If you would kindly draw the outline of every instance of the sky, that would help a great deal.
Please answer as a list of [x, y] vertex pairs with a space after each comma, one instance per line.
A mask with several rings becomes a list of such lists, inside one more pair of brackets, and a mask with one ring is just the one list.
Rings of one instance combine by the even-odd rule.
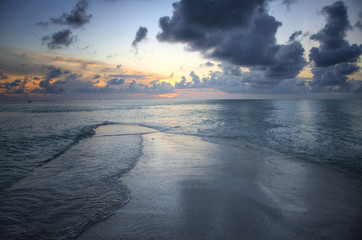
[[331, 1], [295, 0], [147, 0], [0, 0], [0, 101], [35, 100], [132, 99], [201, 99], [268, 98], [297, 98], [362, 99], [362, 74], [361, 70], [362, 40], [362, 5], [360, 0]]

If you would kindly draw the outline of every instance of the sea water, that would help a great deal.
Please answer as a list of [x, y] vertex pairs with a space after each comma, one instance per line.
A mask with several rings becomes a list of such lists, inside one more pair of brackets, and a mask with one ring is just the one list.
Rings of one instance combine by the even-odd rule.
[[[143, 135], [154, 131], [197, 136], [214, 143], [240, 145], [251, 144], [255, 147], [266, 148], [289, 155], [302, 161], [310, 161], [331, 166], [356, 176], [362, 176], [362, 101], [288, 100], [211, 100], [207, 101], [173, 100], [159, 101], [103, 101], [67, 102], [0, 103], [0, 238], [5, 239], [22, 239], [26, 238], [49, 239], [72, 239], [94, 223], [103, 219], [113, 213], [129, 201], [130, 191], [121, 181], [122, 175], [134, 167], [142, 154], [143, 142]], [[123, 125], [127, 131], [119, 133], [117, 137], [107, 138], [107, 133], [102, 133], [102, 126]], [[120, 149], [116, 156], [114, 149]]]

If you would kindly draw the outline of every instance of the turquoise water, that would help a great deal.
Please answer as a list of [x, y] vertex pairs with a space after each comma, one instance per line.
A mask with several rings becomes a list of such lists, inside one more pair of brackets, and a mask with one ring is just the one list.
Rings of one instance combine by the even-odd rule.
[[[110, 214], [129, 201], [129, 190], [117, 180], [137, 163], [138, 158], [142, 153], [142, 131], [156, 131], [199, 136], [214, 143], [240, 145], [251, 144], [286, 154], [301, 161], [310, 161], [333, 166], [358, 175], [362, 174], [362, 101], [284, 100], [228, 100], [188, 101], [116, 101], [60, 102], [0, 103], [0, 197], [1, 201], [0, 236], [17, 239], [29, 236], [47, 239], [50, 235], [28, 235], [32, 231], [37, 233], [50, 225], [32, 225], [20, 227], [24, 222], [39, 221], [43, 218], [62, 215], [60, 223], [53, 231], [57, 231], [56, 239], [73, 238], [84, 228]], [[93, 136], [97, 126], [117, 124], [139, 126], [140, 132], [120, 136], [118, 142], [107, 142], [107, 138], [99, 138], [97, 146], [90, 147], [86, 142]], [[62, 189], [62, 182], [52, 182], [52, 177], [56, 174], [73, 183], [75, 189], [85, 189], [70, 199], [69, 189]], [[112, 145], [125, 146], [121, 155], [116, 157], [110, 155]], [[50, 201], [49, 211], [36, 216], [35, 212], [41, 212], [43, 201]], [[86, 181], [79, 180], [79, 175], [93, 173], [95, 177]], [[117, 159], [110, 165], [104, 165], [104, 159]], [[73, 202], [68, 209], [59, 208], [69, 201]], [[76, 207], [88, 200], [87, 208]], [[51, 187], [42, 187], [44, 182], [52, 183]], [[82, 222], [73, 216], [83, 216]], [[83, 156], [83, 159], [73, 159], [74, 156]], [[33, 228], [39, 228], [36, 232]]]

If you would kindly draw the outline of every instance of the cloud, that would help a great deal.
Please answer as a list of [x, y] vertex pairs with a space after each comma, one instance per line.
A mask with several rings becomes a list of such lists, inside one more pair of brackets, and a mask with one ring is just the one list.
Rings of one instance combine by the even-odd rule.
[[26, 95], [26, 89], [25, 87], [28, 81], [28, 78], [26, 77], [25, 76], [23, 80], [19, 79], [17, 79], [11, 82], [0, 83], [0, 90], [3, 89], [3, 91], [0, 91], [0, 95], [3, 95], [4, 93], [9, 94], [15, 94], [20, 95], [18, 94]]
[[342, 85], [347, 81], [348, 77], [342, 74], [339, 74], [336, 70], [334, 66], [326, 68], [314, 68], [312, 69], [313, 77], [313, 81], [309, 84], [312, 86], [331, 86]]
[[67, 47], [72, 43], [76, 41], [76, 36], [73, 36], [71, 31], [69, 29], [65, 29], [58, 32], [57, 32], [50, 36], [44, 36], [41, 40], [43, 45], [46, 44], [47, 44], [48, 49], [60, 49], [63, 47]]
[[332, 66], [325, 68], [319, 68], [317, 67], [312, 69], [313, 77], [313, 81], [309, 83], [312, 86], [325, 86], [327, 87], [341, 85], [345, 85], [348, 79], [347, 75], [350, 75], [356, 72], [360, 69], [357, 65], [353, 64], [350, 64], [345, 63], [333, 66]]
[[151, 87], [146, 86], [145, 89], [146, 91], [147, 89], [150, 94], [152, 94], [169, 93], [173, 93], [174, 91], [174, 87], [168, 82], [163, 82], [165, 81], [160, 82], [159, 80], [155, 80], [150, 82], [151, 86]]
[[339, 63], [352, 62], [357, 62], [362, 52], [362, 45], [352, 44], [354, 45], [350, 45], [346, 41], [343, 45], [337, 48], [332, 48], [332, 49], [320, 47], [321, 48], [313, 47], [310, 51], [310, 52], [309, 56], [310, 60], [314, 62], [317, 67], [326, 67], [334, 65]]
[[173, 4], [174, 11], [172, 17], [160, 17], [159, 25], [162, 31], [157, 34], [157, 39], [162, 42], [178, 42], [186, 44], [187, 50], [200, 52], [203, 57], [219, 61], [238, 66], [248, 67], [259, 72], [263, 71], [266, 76], [273, 82], [277, 82], [273, 78], [279, 79], [296, 77], [306, 64], [304, 57], [304, 49], [300, 43], [294, 40], [299, 33], [291, 37], [291, 41], [285, 45], [281, 45], [277, 44], [275, 35], [278, 29], [282, 24], [273, 17], [268, 14], [268, 10], [267, 1], [246, 1], [232, 0], [218, 1], [210, 0], [194, 1], [182, 0]]
[[201, 78], [192, 71], [190, 74], [192, 81], [187, 81], [186, 77], [183, 76], [180, 81], [175, 83], [175, 89], [191, 89], [212, 88], [215, 90], [230, 93], [243, 93], [266, 94], [276, 94], [307, 93], [308, 91], [306, 80], [293, 78], [293, 79], [274, 80], [272, 81], [266, 77], [263, 71], [243, 72], [240, 67], [229, 64], [222, 64], [218, 66], [224, 71], [213, 71], [206, 77]]
[[356, 65], [362, 53], [362, 45], [353, 44], [351, 45], [345, 39], [347, 32], [352, 29], [351, 25], [348, 19], [347, 9], [345, 5], [342, 1], [338, 1], [330, 5], [323, 7], [322, 12], [326, 17], [326, 24], [319, 32], [311, 36], [310, 38], [320, 43], [320, 47], [314, 47], [310, 50], [309, 57], [315, 66], [312, 70], [313, 76], [313, 80], [309, 84], [314, 91], [350, 91], [359, 89], [359, 87], [356, 88], [356, 82], [349, 79], [348, 75], [358, 72], [360, 68]]
[[359, 66], [355, 65], [357, 64], [353, 64], [343, 63], [345, 64], [340, 64], [335, 66], [335, 68], [337, 72], [337, 73], [345, 75], [349, 75], [359, 71], [360, 70]]
[[359, 58], [362, 52], [362, 45], [352, 44], [351, 46], [345, 39], [348, 30], [351, 30], [351, 26], [348, 19], [347, 10], [345, 4], [341, 1], [337, 1], [331, 5], [323, 7], [322, 12], [326, 17], [327, 22], [323, 29], [321, 29], [318, 33], [314, 34], [310, 37], [311, 39], [320, 42], [320, 48], [315, 47], [311, 48], [309, 56], [311, 61], [313, 61], [317, 67], [326, 67], [341, 63], [350, 62], [356, 62]]
[[79, 74], [73, 73], [74, 74], [70, 74], [66, 77], [64, 82], [73, 81], [77, 79], [83, 75]]
[[[325, 68], [312, 68], [313, 77], [313, 81], [308, 84], [312, 87], [312, 91], [317, 92], [325, 91], [332, 92], [355, 92], [362, 91], [362, 85], [361, 81], [356, 81], [347, 77], [348, 74], [345, 74], [345, 67], [340, 68], [337, 64], [337, 66], [332, 66]], [[354, 67], [349, 67], [348, 73], [352, 74], [356, 71], [358, 71], [358, 67], [354, 65]]]
[[47, 22], [38, 22], [37, 25], [43, 27], [48, 27], [49, 23]]
[[141, 75], [135, 74], [131, 75], [125, 74], [111, 74], [107, 76], [110, 77], [115, 77], [124, 78], [133, 79], [131, 78], [138, 79], [143, 79], [147, 77], [149, 75]]
[[190, 77], [192, 78], [191, 82], [187, 82], [185, 76], [182, 76], [181, 81], [175, 83], [175, 89], [184, 89], [201, 88], [209, 88], [214, 86], [210, 85], [206, 77], [202, 81], [200, 78], [194, 71], [193, 71], [190, 72]]
[[362, 30], [362, 22], [360, 20], [356, 22], [355, 27], [361, 30]]
[[99, 79], [101, 76], [99, 74], [95, 74], [97, 75], [94, 75], [92, 79]]
[[239, 1], [235, 0], [215, 1], [210, 0], [194, 1], [182, 0], [173, 4], [174, 11], [172, 17], [163, 17], [159, 19], [159, 24], [162, 31], [157, 35], [158, 41], [171, 42], [177, 42], [186, 43], [189, 50], [194, 51], [201, 51], [204, 55], [221, 60], [226, 60], [234, 64], [241, 65], [253, 65], [258, 63], [263, 65], [271, 60], [269, 56], [274, 50], [269, 48], [276, 43], [275, 35], [276, 31], [281, 24], [265, 12], [265, 1]]
[[302, 31], [297, 31], [293, 33], [289, 38], [289, 42], [291, 42], [295, 41], [298, 36], [302, 35]]
[[107, 81], [108, 86], [109, 85], [121, 85], [125, 83], [125, 80], [122, 78], [113, 78]]
[[224, 74], [227, 75], [237, 76], [241, 76], [241, 74], [242, 72], [240, 67], [238, 66], [236, 66], [229, 64], [224, 63], [222, 64], [217, 65], [222, 69]]
[[182, 75], [181, 80], [180, 82], [175, 82], [175, 89], [182, 89], [191, 88], [186, 85], [187, 81], [184, 75], [183, 77]]
[[61, 68], [57, 68], [53, 66], [47, 66], [46, 68], [50, 71], [46, 74], [45, 79], [50, 80], [59, 76], [62, 74]]
[[134, 41], [132, 43], [132, 48], [133, 46], [136, 50], [136, 55], [138, 51], [138, 47], [139, 43], [145, 39], [146, 39], [148, 31], [147, 28], [140, 26], [136, 34]]
[[304, 57], [304, 49], [300, 43], [300, 42], [293, 41], [286, 45], [281, 45], [278, 50], [274, 57], [275, 59], [274, 63], [269, 66], [265, 72], [267, 78], [276, 79], [288, 79], [296, 77], [304, 67], [307, 63]]
[[286, 5], [288, 8], [289, 9], [291, 5], [296, 3], [299, 1], [297, 0], [283, 0], [282, 3]]
[[106, 58], [112, 58], [117, 56], [116, 52], [115, 54], [111, 54], [106, 56]]
[[[80, 75], [74, 73], [70, 73], [70, 71], [66, 70], [62, 70], [61, 68], [57, 68], [53, 66], [47, 66], [45, 67], [49, 70], [48, 73], [44, 76], [43, 80], [39, 81], [38, 86], [30, 91], [31, 93], [50, 94], [60, 94], [65, 92], [64, 85], [69, 81], [73, 81], [77, 79]], [[59, 78], [62, 75], [69, 75], [63, 80], [59, 79], [54, 81], [53, 79]]]
[[[103, 93], [132, 94], [139, 94], [137, 93], [146, 94], [151, 94], [174, 93], [174, 87], [169, 83], [163, 81], [161, 82], [158, 80], [154, 80], [149, 83], [149, 85], [138, 83], [134, 80], [129, 83], [125, 83], [125, 82], [121, 84], [122, 80], [120, 79], [114, 80], [110, 79], [105, 87], [100, 87], [96, 85], [92, 82], [83, 83], [83, 85], [73, 90], [75, 92], [82, 93], [105, 94]], [[116, 88], [110, 86], [115, 84], [109, 84], [109, 82], [116, 83], [120, 87]]]
[[[49, 22], [39, 22], [36, 24], [43, 27], [47, 27], [51, 23], [56, 25], [60, 25], [65, 26], [72, 28], [79, 28], [89, 23], [92, 16], [91, 14], [87, 15], [86, 11], [89, 5], [87, 0], [80, 0], [75, 6], [71, 13], [63, 13], [60, 17], [56, 18], [51, 18]], [[71, 43], [76, 42], [77, 36], [73, 36], [71, 31], [68, 29], [64, 29], [49, 36], [45, 36], [41, 39], [43, 46], [46, 42], [48, 49], [60, 49], [63, 47], [68, 47]]]
[[209, 61], [203, 64], [200, 64], [200, 67], [213, 67], [215, 64]]
[[0, 72], [0, 79], [8, 79], [8, 76], [4, 75], [3, 72]]
[[123, 65], [120, 64], [116, 65], [117, 70], [118, 69], [122, 67], [121, 66]]
[[91, 14], [87, 15], [86, 11], [89, 5], [87, 1], [85, 0], [80, 0], [75, 6], [71, 13], [64, 13], [58, 18], [51, 18], [51, 22], [54, 24], [61, 25], [65, 25], [70, 27], [75, 28], [83, 27], [84, 25], [89, 23], [92, 16]]

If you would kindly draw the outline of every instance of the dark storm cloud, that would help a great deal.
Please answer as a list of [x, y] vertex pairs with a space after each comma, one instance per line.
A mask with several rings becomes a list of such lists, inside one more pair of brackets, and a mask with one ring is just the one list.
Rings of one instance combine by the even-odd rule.
[[221, 60], [225, 60], [231, 63], [239, 65], [264, 65], [270, 63], [277, 48], [274, 47], [276, 41], [275, 34], [281, 23], [276, 21], [274, 17], [268, 15], [265, 11], [265, 1], [250, 1], [228, 0], [222, 1], [204, 0], [200, 1], [182, 0], [173, 4], [174, 10], [172, 17], [163, 17], [159, 19], [159, 24], [162, 31], [157, 35], [158, 40], [170, 42], [179, 42], [186, 43], [189, 50], [196, 51], [201, 51], [205, 56]]
[[357, 64], [352, 64], [345, 63], [337, 65], [335, 67], [337, 73], [345, 75], [349, 75], [354, 73], [360, 70], [359, 66], [355, 65]]
[[192, 81], [188, 81], [184, 75], [181, 80], [175, 83], [175, 89], [190, 89], [213, 88], [217, 91], [232, 93], [249, 93], [262, 94], [266, 93], [273, 94], [306, 93], [308, 92], [306, 81], [302, 79], [270, 79], [266, 77], [263, 71], [243, 72], [240, 67], [229, 64], [222, 64], [218, 66], [223, 70], [221, 71], [215, 71], [210, 73], [210, 75], [201, 79], [197, 74], [192, 71], [190, 75]]
[[114, 84], [108, 84], [104, 87], [100, 87], [96, 86], [93, 82], [83, 83], [83, 87], [82, 85], [72, 91], [82, 93], [92, 93], [96, 94], [105, 93], [118, 93], [135, 94], [139, 93], [144, 94], [151, 94], [174, 93], [174, 88], [170, 83], [164, 82], [160, 82], [159, 80], [155, 80], [150, 82], [150, 86], [141, 83], [137, 83], [134, 79], [133, 81], [129, 83], [117, 84], [119, 85], [118, 89], [110, 86]]
[[45, 79], [50, 80], [59, 76], [63, 73], [62, 72], [61, 68], [57, 68], [53, 66], [47, 66], [46, 68], [50, 71], [46, 74]]
[[309, 84], [312, 86], [331, 86], [342, 85], [347, 81], [348, 77], [345, 75], [337, 72], [335, 67], [333, 65], [332, 67], [324, 68], [314, 68], [312, 69], [313, 77], [313, 81]]
[[[312, 68], [313, 77], [313, 81], [309, 83], [309, 87], [310, 86], [313, 92], [326, 92], [324, 91], [331, 92], [362, 92], [362, 85], [361, 81], [356, 81], [347, 77], [345, 66], [341, 68], [337, 65], [338, 66], [332, 66], [325, 68]], [[350, 69], [346, 71], [351, 74], [355, 71], [358, 71], [357, 66], [355, 66]]]
[[271, 64], [275, 61], [274, 57], [280, 46], [275, 45], [276, 41], [275, 35], [279, 26], [281, 26], [281, 23], [276, 21], [274, 17], [264, 15], [259, 17], [248, 26], [248, 28], [240, 30], [231, 30], [225, 33], [220, 40], [217, 41], [218, 43], [213, 50], [202, 53], [204, 56], [219, 60], [226, 61], [233, 64], [243, 66], [266, 66]]
[[209, 83], [207, 78], [200, 79], [200, 77], [193, 71], [190, 72], [191, 81], [189, 83], [187, 80], [184, 75], [181, 77], [181, 81], [175, 83], [175, 89], [183, 89], [200, 88], [210, 88], [214, 87], [210, 84]]
[[273, 64], [269, 67], [267, 69], [265, 73], [267, 78], [278, 79], [284, 79], [293, 78], [297, 76], [307, 63], [304, 57], [304, 49], [299, 42], [294, 41], [287, 45], [281, 45], [278, 51], [275, 56], [275, 60]]
[[113, 78], [107, 81], [108, 86], [109, 85], [121, 85], [125, 83], [125, 80], [121, 78]]
[[335, 90], [334, 87], [338, 86], [337, 90], [342, 87], [346, 90], [346, 86], [350, 86], [351, 81], [349, 81], [348, 75], [352, 74], [359, 71], [359, 67], [354, 64], [348, 64], [345, 63], [337, 65], [324, 68], [319, 68], [317, 67], [312, 69], [313, 77], [313, 81], [308, 84], [313, 87], [319, 87], [314, 90], [325, 90], [330, 91]]
[[141, 26], [138, 30], [135, 37], [134, 41], [132, 43], [132, 48], [133, 46], [136, 50], [136, 55], [138, 52], [138, 45], [142, 40], [146, 39], [148, 31], [147, 28]]
[[[60, 17], [56, 18], [51, 18], [49, 22], [40, 22], [36, 24], [40, 26], [47, 27], [51, 23], [59, 25], [67, 26], [71, 28], [79, 28], [89, 23], [92, 16], [91, 14], [87, 15], [86, 11], [89, 5], [87, 0], [80, 0], [75, 6], [73, 10], [69, 13], [63, 13]], [[45, 36], [41, 39], [43, 46], [46, 42], [48, 49], [60, 49], [63, 47], [68, 47], [72, 43], [76, 41], [77, 37], [72, 35], [72, 33], [69, 29], [65, 29], [48, 36]]]
[[79, 78], [80, 77], [82, 76], [80, 74], [72, 73], [74, 74], [69, 74], [65, 79], [64, 83], [69, 81], [73, 81]]
[[298, 36], [302, 35], [302, 31], [297, 31], [293, 33], [289, 38], [289, 42], [291, 42], [295, 41]]
[[92, 16], [91, 14], [87, 15], [86, 11], [89, 5], [87, 1], [85, 0], [80, 0], [75, 6], [71, 13], [64, 13], [58, 18], [51, 18], [51, 22], [55, 24], [62, 25], [64, 25], [75, 28], [83, 27], [84, 25], [89, 23]]
[[323, 7], [321, 13], [326, 16], [326, 20], [327, 22], [324, 28], [319, 31], [318, 33], [311, 36], [311, 39], [316, 40], [320, 42], [322, 48], [331, 49], [339, 48], [345, 44], [345, 40], [344, 39], [348, 30], [351, 28], [350, 23], [348, 19], [346, 7], [342, 1], [337, 1], [331, 5]]
[[179, 2], [173, 3], [174, 12], [172, 17], [164, 17], [160, 18], [159, 22], [162, 32], [158, 34], [158, 39], [162, 41], [172, 41], [189, 43], [193, 41], [197, 41], [201, 38], [206, 38], [205, 34], [224, 29], [231, 29], [235, 27], [243, 26], [247, 25], [254, 12], [263, 10], [265, 0], [248, 1], [232, 0], [219, 1], [207, 0], [194, 1], [190, 0], [182, 0]]
[[[159, 41], [168, 42], [178, 42], [185, 43], [189, 51], [199, 51], [204, 57], [228, 63], [233, 65], [250, 67], [258, 70], [259, 72], [263, 70], [265, 75], [269, 78], [275, 78], [279, 79], [296, 77], [306, 64], [303, 54], [304, 50], [300, 43], [294, 40], [299, 33], [294, 34], [287, 45], [277, 45], [275, 36], [278, 29], [282, 24], [267, 13], [268, 8], [265, 1], [251, 1], [229, 0], [222, 1], [208, 0], [196, 1], [186, 0], [182, 0], [173, 4], [174, 11], [172, 17], [160, 17], [159, 24], [161, 31], [157, 36]], [[275, 84], [279, 81], [270, 80]]]
[[[64, 85], [69, 81], [75, 81], [80, 75], [74, 73], [70, 73], [70, 71], [66, 70], [62, 70], [61, 68], [57, 68], [53, 66], [46, 66], [47, 70], [48, 68], [48, 72], [43, 78], [43, 80], [39, 81], [38, 86], [38, 87], [32, 90], [31, 89], [31, 93], [50, 94], [60, 94], [65, 92], [65, 90]], [[60, 79], [59, 79], [55, 81], [53, 80], [62, 76], [66, 76], [64, 80]]]
[[[25, 91], [25, 86], [28, 81], [28, 78], [26, 77], [25, 76], [23, 80], [19, 79], [17, 79], [11, 82], [0, 83], [0, 89], [4, 89], [3, 93], [10, 94], [23, 95], [27, 94]], [[2, 95], [1, 93], [0, 95]]]
[[41, 40], [43, 45], [46, 44], [47, 44], [48, 49], [60, 49], [63, 47], [67, 47], [72, 43], [76, 41], [76, 36], [73, 36], [71, 31], [69, 29], [65, 29], [58, 32], [57, 32], [50, 36], [44, 36]]
[[65, 90], [62, 86], [61, 84], [57, 84], [45, 83], [47, 84], [43, 87], [36, 88], [30, 91], [31, 93], [48, 94], [60, 94], [65, 92]]
[[228, 75], [237, 76], [241, 76], [242, 71], [240, 67], [225, 63], [221, 63], [223, 64], [219, 64], [218, 67], [219, 67], [223, 70], [223, 74]]
[[317, 67], [326, 67], [341, 63], [350, 62], [356, 62], [359, 58], [362, 53], [362, 45], [352, 44], [351, 46], [345, 39], [348, 30], [351, 30], [351, 26], [348, 19], [347, 10], [345, 4], [341, 1], [337, 1], [331, 5], [323, 7], [322, 12], [326, 17], [327, 22], [324, 28], [319, 31], [318, 33], [311, 36], [311, 39], [320, 42], [320, 48], [315, 47], [311, 48], [309, 56], [311, 61], [313, 61]]
[[357, 63], [362, 53], [362, 45], [353, 44], [351, 45], [345, 39], [347, 32], [352, 29], [351, 25], [348, 19], [348, 15], [346, 5], [341, 1], [337, 1], [331, 5], [323, 7], [322, 12], [326, 17], [326, 24], [318, 33], [311, 36], [311, 39], [320, 42], [320, 48], [314, 47], [312, 48], [309, 55], [310, 59], [316, 66], [312, 69], [313, 77], [313, 81], [309, 82], [309, 86], [311, 86], [313, 91], [351, 91], [360, 88], [356, 81], [350, 80], [348, 76], [359, 71], [359, 67], [354, 63]]
[[21, 82], [21, 80], [19, 79], [17, 79], [15, 80], [9, 84], [11, 87], [15, 87], [20, 86]]
[[362, 30], [362, 12], [360, 12], [358, 16], [359, 16], [359, 20], [355, 23], [354, 27], [360, 29], [358, 30]]
[[360, 20], [356, 22], [355, 27], [361, 30], [362, 30], [362, 20], [361, 22]]
[[147, 37], [148, 30], [147, 29], [147, 28], [141, 26], [138, 30], [135, 37], [134, 41], [132, 42], [132, 46], [135, 47], [137, 47], [139, 43]]
[[362, 45], [357, 45], [355, 44], [349, 45], [348, 41], [340, 47], [331, 49], [320, 47], [321, 48], [313, 47], [310, 51], [310, 55], [309, 53], [310, 60], [314, 62], [317, 67], [326, 67], [334, 65], [339, 63], [352, 62], [357, 62], [359, 58], [362, 53]]
[[48, 79], [47, 79], [40, 81], [38, 85], [40, 87], [35, 89], [31, 92], [38, 93], [46, 93], [44, 94], [60, 93], [64, 91], [63, 86], [61, 86], [65, 84], [65, 81], [61, 80], [54, 81], [53, 83], [49, 82], [52, 80]]

